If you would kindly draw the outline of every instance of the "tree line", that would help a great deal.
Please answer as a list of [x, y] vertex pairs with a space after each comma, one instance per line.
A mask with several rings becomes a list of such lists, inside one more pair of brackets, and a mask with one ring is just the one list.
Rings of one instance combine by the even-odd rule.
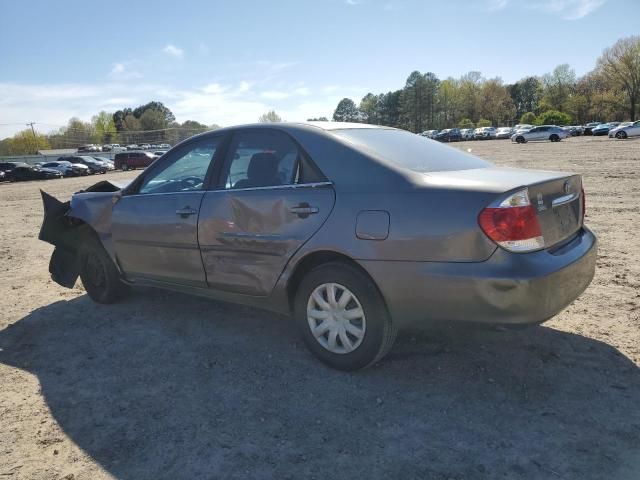
[[333, 114], [333, 121], [359, 122], [399, 127], [418, 133], [426, 130], [456, 127], [467, 128], [486, 126], [511, 126], [517, 123], [556, 124], [583, 124], [592, 121], [613, 121], [636, 120], [640, 104], [640, 35], [622, 39], [603, 51], [592, 71], [579, 78], [568, 64], [559, 65], [551, 72], [541, 76], [528, 76], [512, 84], [504, 84], [500, 78], [483, 78], [480, 72], [472, 71], [456, 79], [451, 77], [441, 80], [434, 73], [415, 71], [409, 75], [402, 89], [379, 94], [369, 93], [362, 98], [359, 104], [348, 98], [341, 99]]
[[191, 119], [181, 123], [177, 122], [171, 110], [160, 102], [153, 101], [135, 108], [124, 108], [112, 113], [102, 111], [92, 117], [91, 121], [86, 122], [74, 117], [70, 119], [66, 125], [49, 134], [43, 134], [30, 129], [26, 129], [17, 133], [12, 137], [0, 141], [0, 155], [12, 155], [33, 154], [45, 149], [70, 149], [86, 144], [95, 144], [100, 145], [117, 143], [122, 145], [133, 144], [156, 144], [167, 143], [173, 145], [196, 134], [220, 127], [216, 125], [207, 126]]

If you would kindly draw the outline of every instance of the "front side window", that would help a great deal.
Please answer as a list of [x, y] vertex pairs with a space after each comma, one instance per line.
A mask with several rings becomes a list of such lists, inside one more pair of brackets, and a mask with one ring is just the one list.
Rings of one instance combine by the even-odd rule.
[[302, 159], [303, 154], [295, 143], [284, 133], [277, 131], [268, 131], [254, 131], [240, 132], [235, 135], [229, 151], [231, 160], [226, 171], [223, 184], [225, 189], [255, 188], [271, 186], [290, 185], [298, 182], [299, 165]]
[[213, 157], [222, 137], [213, 137], [204, 139], [191, 143], [172, 153], [171, 158], [162, 158], [167, 160], [160, 168], [144, 179], [137, 193], [143, 194], [158, 193], [167, 193], [203, 190], [206, 175]]

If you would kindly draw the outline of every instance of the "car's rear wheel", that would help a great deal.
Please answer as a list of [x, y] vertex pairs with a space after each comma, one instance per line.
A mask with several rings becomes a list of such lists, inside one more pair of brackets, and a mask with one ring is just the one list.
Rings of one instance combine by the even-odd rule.
[[556, 134], [552, 134], [549, 138], [550, 141], [552, 142], [556, 142], [560, 141], [560, 139], [558, 135]]
[[615, 136], [616, 136], [617, 139], [623, 139], [627, 138], [627, 136], [626, 132], [622, 131], [618, 131], [620, 132], [617, 132]]
[[91, 239], [81, 247], [79, 252], [80, 258], [80, 278], [85, 289], [90, 298], [96, 302], [106, 304], [113, 303], [123, 297], [128, 288], [121, 280], [119, 273], [112, 260], [97, 239]]
[[341, 263], [330, 263], [314, 269], [305, 276], [296, 294], [294, 309], [295, 317], [305, 342], [314, 355], [327, 365], [340, 370], [350, 371], [365, 368], [380, 360], [391, 348], [395, 340], [397, 330], [387, 310], [383, 300], [375, 284], [363, 273], [354, 267]]
[[520, 136], [516, 137], [516, 142], [520, 144], [524, 144], [526, 141], [524, 137], [523, 136]]

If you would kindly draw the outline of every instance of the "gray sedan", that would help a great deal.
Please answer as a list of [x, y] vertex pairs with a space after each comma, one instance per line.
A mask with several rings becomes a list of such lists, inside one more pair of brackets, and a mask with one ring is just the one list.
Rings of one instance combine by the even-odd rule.
[[327, 122], [311, 124], [262, 124], [222, 129], [198, 135], [176, 146], [126, 186], [101, 182], [63, 203], [43, 192], [45, 217], [39, 238], [56, 246], [49, 266], [53, 280], [71, 289], [79, 276], [89, 296], [100, 304], [119, 300], [130, 285], [155, 286], [265, 308], [291, 315], [311, 351], [329, 366], [345, 370], [362, 369], [381, 359], [393, 345], [397, 330], [430, 320], [483, 322], [489, 324], [538, 324], [556, 315], [583, 292], [595, 274], [596, 238], [584, 225], [584, 194], [579, 174], [502, 168], [454, 148], [402, 130], [368, 125]]

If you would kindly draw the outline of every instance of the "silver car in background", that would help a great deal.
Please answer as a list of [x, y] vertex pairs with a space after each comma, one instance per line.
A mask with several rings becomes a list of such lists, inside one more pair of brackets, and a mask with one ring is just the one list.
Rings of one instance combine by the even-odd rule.
[[635, 122], [624, 122], [614, 128], [610, 130], [608, 134], [609, 138], [625, 139], [631, 137], [640, 136], [640, 120]]
[[463, 140], [474, 140], [474, 129], [470, 128], [460, 129], [461, 136]]
[[380, 360], [392, 347], [397, 331], [429, 321], [496, 323], [518, 325], [541, 323], [557, 314], [581, 294], [594, 277], [597, 238], [584, 225], [584, 195], [581, 176], [573, 173], [502, 168], [462, 151], [406, 131], [363, 124], [320, 122], [303, 124], [276, 123], [224, 128], [193, 137], [171, 149], [126, 186], [103, 181], [63, 202], [43, 193], [45, 216], [39, 238], [56, 246], [49, 267], [54, 281], [71, 289], [79, 276], [90, 298], [102, 304], [118, 301], [130, 285], [153, 286], [273, 310], [293, 317], [294, 323], [310, 350], [321, 360], [336, 369], [353, 370], [366, 367]]
[[543, 125], [532, 128], [532, 129], [515, 133], [511, 137], [511, 141], [518, 143], [525, 143], [529, 141], [546, 141], [557, 142], [563, 139], [569, 138], [571, 136], [569, 132], [560, 127], [553, 125]]
[[493, 127], [482, 127], [474, 129], [474, 139], [479, 140], [496, 139], [496, 129]]
[[499, 139], [508, 139], [513, 135], [514, 131], [515, 130], [511, 127], [499, 127], [496, 133], [496, 138]]

